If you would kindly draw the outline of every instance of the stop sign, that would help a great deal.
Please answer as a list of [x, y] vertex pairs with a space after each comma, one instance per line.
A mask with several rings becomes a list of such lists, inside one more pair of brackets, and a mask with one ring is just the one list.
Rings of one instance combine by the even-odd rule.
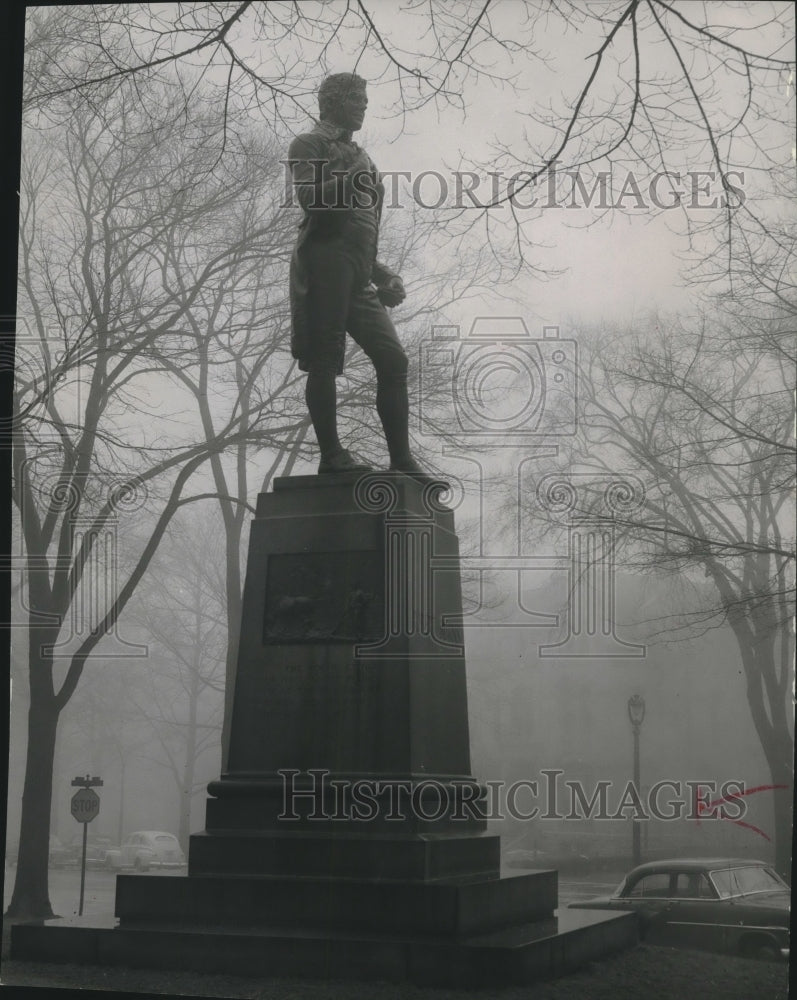
[[97, 816], [100, 806], [100, 799], [96, 792], [89, 788], [82, 788], [75, 793], [71, 800], [71, 812], [77, 821], [85, 824], [91, 821]]

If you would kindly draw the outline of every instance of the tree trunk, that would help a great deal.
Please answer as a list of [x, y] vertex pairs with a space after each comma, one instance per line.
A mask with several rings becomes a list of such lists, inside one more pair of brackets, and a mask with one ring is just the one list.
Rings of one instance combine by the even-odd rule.
[[791, 883], [792, 826], [793, 820], [792, 782], [794, 777], [789, 770], [782, 774], [772, 773], [773, 784], [780, 785], [786, 785], [786, 789], [776, 789], [773, 793], [774, 797], [775, 847], [775, 870]]
[[775, 867], [778, 873], [790, 880], [792, 841], [793, 799], [793, 786], [794, 776], [792, 766], [794, 747], [788, 732], [776, 732], [759, 733], [768, 764], [772, 783], [775, 787], [771, 792], [773, 805], [774, 825], [773, 839], [775, 854]]
[[[779, 874], [789, 877], [791, 864], [793, 797], [793, 780], [794, 741], [791, 734], [788, 705], [790, 700], [786, 693], [792, 688], [779, 673], [773, 638], [773, 625], [766, 612], [757, 612], [741, 605], [728, 617], [738, 642], [747, 683], [747, 698], [750, 711], [768, 766], [772, 784], [778, 786], [771, 791], [774, 820], [773, 844], [775, 855], [774, 865]], [[788, 656], [782, 669], [787, 671], [792, 660]]]
[[53, 769], [59, 711], [52, 693], [51, 680], [51, 662], [41, 654], [42, 646], [55, 640], [54, 630], [32, 628], [30, 634], [30, 699], [25, 776], [22, 801], [18, 863], [13, 893], [6, 916], [23, 920], [49, 919], [54, 916], [49, 899], [48, 866]]
[[191, 749], [188, 748], [183, 784], [180, 797], [180, 806], [178, 838], [182, 849], [187, 856], [189, 847], [192, 798], [193, 798], [194, 774], [193, 758], [191, 756]]
[[230, 731], [237, 666], [240, 627], [242, 608], [242, 589], [240, 552], [241, 534], [239, 529], [237, 532], [229, 531], [226, 542], [226, 585], [227, 647], [225, 667], [225, 680], [224, 711], [222, 729], [222, 771], [226, 771], [230, 738]]
[[119, 792], [119, 805], [117, 827], [117, 841], [120, 846], [124, 839], [124, 816], [125, 794], [125, 762], [123, 756], [121, 759], [120, 777]]
[[191, 819], [191, 811], [194, 788], [197, 747], [197, 733], [196, 714], [198, 695], [197, 675], [195, 671], [192, 675], [189, 703], [189, 718], [187, 730], [185, 751], [186, 755], [180, 799], [180, 807], [178, 837], [181, 847], [186, 855], [188, 855]]

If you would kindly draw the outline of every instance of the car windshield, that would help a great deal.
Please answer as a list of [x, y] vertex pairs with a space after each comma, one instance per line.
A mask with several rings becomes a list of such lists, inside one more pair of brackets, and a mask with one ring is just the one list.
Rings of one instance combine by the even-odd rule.
[[623, 879], [612, 893], [611, 892], [612, 897], [619, 897], [624, 895], [626, 888], [629, 884], [630, 875], [626, 875]]
[[714, 871], [710, 872], [711, 878], [721, 898], [727, 898], [760, 892], [783, 890], [788, 888], [774, 872], [769, 869], [758, 866], [750, 866]]
[[157, 843], [173, 845], [177, 842], [175, 837], [171, 835], [166, 834], [162, 834], [154, 837], [154, 841]]

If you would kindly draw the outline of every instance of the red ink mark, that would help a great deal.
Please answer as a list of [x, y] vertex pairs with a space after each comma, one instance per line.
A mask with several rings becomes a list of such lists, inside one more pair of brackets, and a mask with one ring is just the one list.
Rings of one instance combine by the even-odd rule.
[[[713, 819], [713, 810], [718, 806], [724, 803], [760, 792], [788, 789], [789, 785], [781, 784], [774, 785], [761, 785], [712, 800], [707, 803], [699, 797], [698, 788], [695, 789], [696, 821], [700, 825], [700, 816], [711, 813]], [[770, 837], [760, 829], [752, 824], [725, 816], [720, 812], [719, 818], [751, 830], [761, 836], [768, 841], [772, 841]]]

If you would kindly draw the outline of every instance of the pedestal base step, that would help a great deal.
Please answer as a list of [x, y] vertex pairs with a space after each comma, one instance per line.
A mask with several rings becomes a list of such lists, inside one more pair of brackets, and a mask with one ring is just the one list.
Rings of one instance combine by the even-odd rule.
[[117, 876], [116, 911], [122, 926], [148, 926], [153, 919], [177, 926], [203, 926], [279, 928], [300, 927], [304, 929], [460, 935], [485, 931], [551, 917], [557, 905], [557, 873], [550, 869], [497, 878], [472, 877], [425, 883], [398, 883], [380, 880], [304, 878], [300, 877], [170, 876], [151, 877], [132, 875]]
[[500, 837], [487, 833], [433, 834], [406, 836], [367, 833], [353, 834], [332, 831], [306, 832], [227, 832], [196, 833], [190, 837], [188, 866], [189, 876], [213, 874], [318, 876], [424, 881], [468, 875], [497, 875], [500, 868]]
[[590, 961], [634, 945], [638, 939], [636, 915], [562, 909], [555, 917], [483, 935], [471, 935], [453, 941], [430, 936], [354, 934], [289, 930], [255, 931], [248, 929], [181, 929], [168, 925], [137, 928], [92, 926], [61, 920], [11, 927], [11, 957], [16, 960], [91, 964], [273, 977], [409, 981], [422, 985], [459, 986], [523, 985], [565, 974]]

